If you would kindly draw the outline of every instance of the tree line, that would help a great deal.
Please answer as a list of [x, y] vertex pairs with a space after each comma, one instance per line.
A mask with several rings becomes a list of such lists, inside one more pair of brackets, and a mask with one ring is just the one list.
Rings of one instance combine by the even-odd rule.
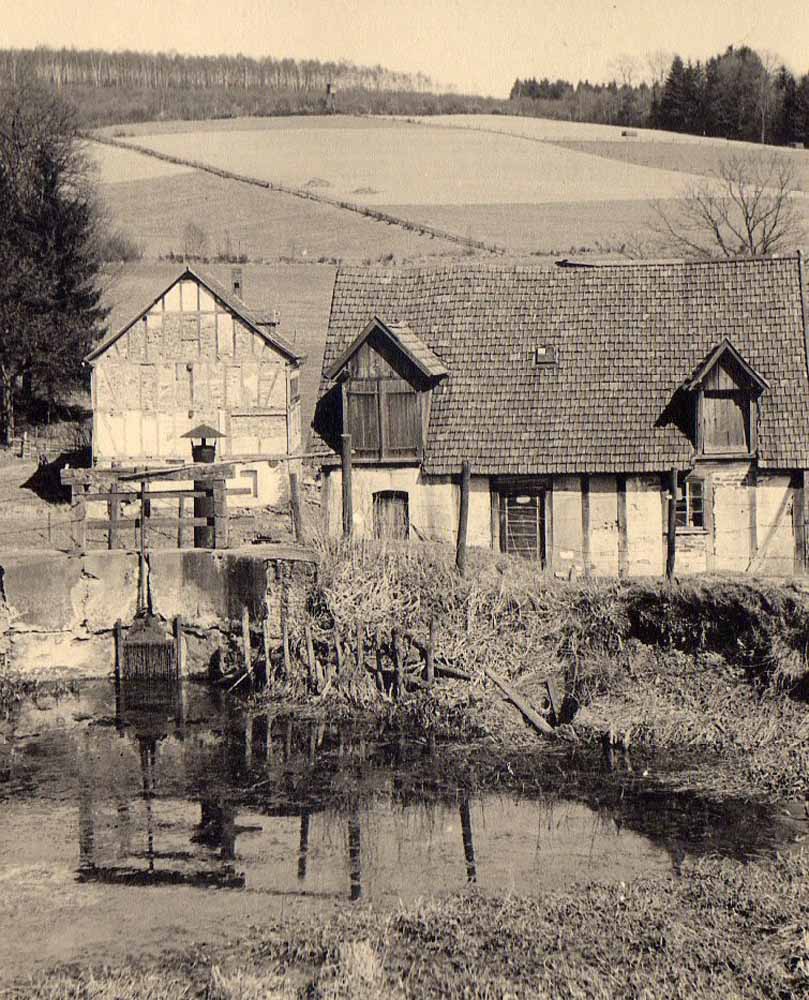
[[534, 105], [538, 113], [571, 120], [666, 129], [679, 132], [780, 145], [809, 144], [809, 72], [798, 78], [772, 54], [758, 52], [747, 46], [731, 47], [703, 62], [686, 62], [677, 54], [663, 62], [660, 53], [649, 55], [647, 71], [652, 81], [634, 82], [642, 67], [628, 56], [616, 59], [616, 78], [606, 84], [530, 78], [516, 80], [510, 92], [510, 101], [523, 107], [528, 103]]

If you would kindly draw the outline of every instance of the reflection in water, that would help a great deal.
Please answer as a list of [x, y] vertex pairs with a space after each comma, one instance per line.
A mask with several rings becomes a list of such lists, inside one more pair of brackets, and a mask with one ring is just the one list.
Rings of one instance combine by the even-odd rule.
[[[534, 794], [502, 789], [500, 771], [488, 776], [451, 763], [454, 757], [436, 739], [412, 740], [343, 725], [251, 714], [195, 685], [134, 687], [126, 683], [116, 691], [115, 718], [106, 723], [104, 697], [99, 694], [90, 714], [98, 721], [73, 723], [31, 739], [25, 790], [42, 818], [41, 844], [59, 843], [64, 827], [56, 806], [71, 797], [78, 814], [78, 879], [82, 883], [248, 890], [255, 896], [306, 896], [313, 899], [390, 900], [429, 897], [473, 884], [482, 891], [536, 893], [591, 878], [625, 880], [656, 870], [669, 871], [693, 850], [739, 854], [766, 842], [774, 823], [761, 807], [748, 803], [718, 805], [644, 779], [642, 766], [631, 772], [626, 757], [605, 751], [607, 770], [588, 758], [589, 771], [554, 757], [554, 767], [537, 767]], [[54, 811], [43, 797], [46, 787], [52, 790]]]

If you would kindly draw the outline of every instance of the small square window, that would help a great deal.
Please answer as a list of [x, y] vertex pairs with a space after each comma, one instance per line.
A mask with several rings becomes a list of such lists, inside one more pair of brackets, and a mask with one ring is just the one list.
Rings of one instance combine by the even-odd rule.
[[680, 481], [680, 494], [676, 501], [676, 527], [684, 529], [692, 528], [701, 529], [705, 528], [704, 499], [704, 482], [699, 479], [688, 478]]

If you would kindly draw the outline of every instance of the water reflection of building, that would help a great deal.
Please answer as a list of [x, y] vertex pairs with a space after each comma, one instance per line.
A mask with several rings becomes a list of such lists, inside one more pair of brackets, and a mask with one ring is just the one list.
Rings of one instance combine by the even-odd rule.
[[138, 798], [142, 804], [145, 850], [133, 847], [134, 823], [132, 816], [131, 788], [117, 793], [114, 844], [101, 844], [97, 835], [98, 806], [94, 796], [95, 777], [89, 740], [85, 740], [83, 766], [80, 772], [79, 813], [79, 880], [130, 885], [185, 885], [230, 888], [239, 888], [245, 885], [244, 875], [235, 871], [236, 806], [226, 800], [202, 800], [200, 821], [189, 842], [204, 847], [204, 853], [187, 850], [161, 850], [157, 842], [156, 803], [160, 800], [159, 777], [159, 748], [171, 732], [179, 742], [185, 739], [186, 691], [181, 679], [141, 678], [116, 683], [116, 728], [120, 738], [137, 744], [141, 779]]

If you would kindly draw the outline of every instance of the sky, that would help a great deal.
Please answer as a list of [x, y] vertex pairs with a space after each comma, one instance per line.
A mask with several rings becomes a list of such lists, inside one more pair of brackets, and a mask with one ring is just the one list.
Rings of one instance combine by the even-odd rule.
[[809, 72], [809, 4], [804, 0], [538, 0], [159, 0], [0, 0], [0, 47], [64, 46], [208, 54], [222, 53], [348, 61], [429, 75], [433, 80], [481, 95], [506, 96], [515, 78], [530, 76], [601, 81], [620, 75], [615, 61], [628, 54], [638, 62], [635, 79], [648, 74], [645, 55], [656, 50], [679, 53], [684, 59], [704, 59], [734, 44], [776, 53], [794, 72]]

